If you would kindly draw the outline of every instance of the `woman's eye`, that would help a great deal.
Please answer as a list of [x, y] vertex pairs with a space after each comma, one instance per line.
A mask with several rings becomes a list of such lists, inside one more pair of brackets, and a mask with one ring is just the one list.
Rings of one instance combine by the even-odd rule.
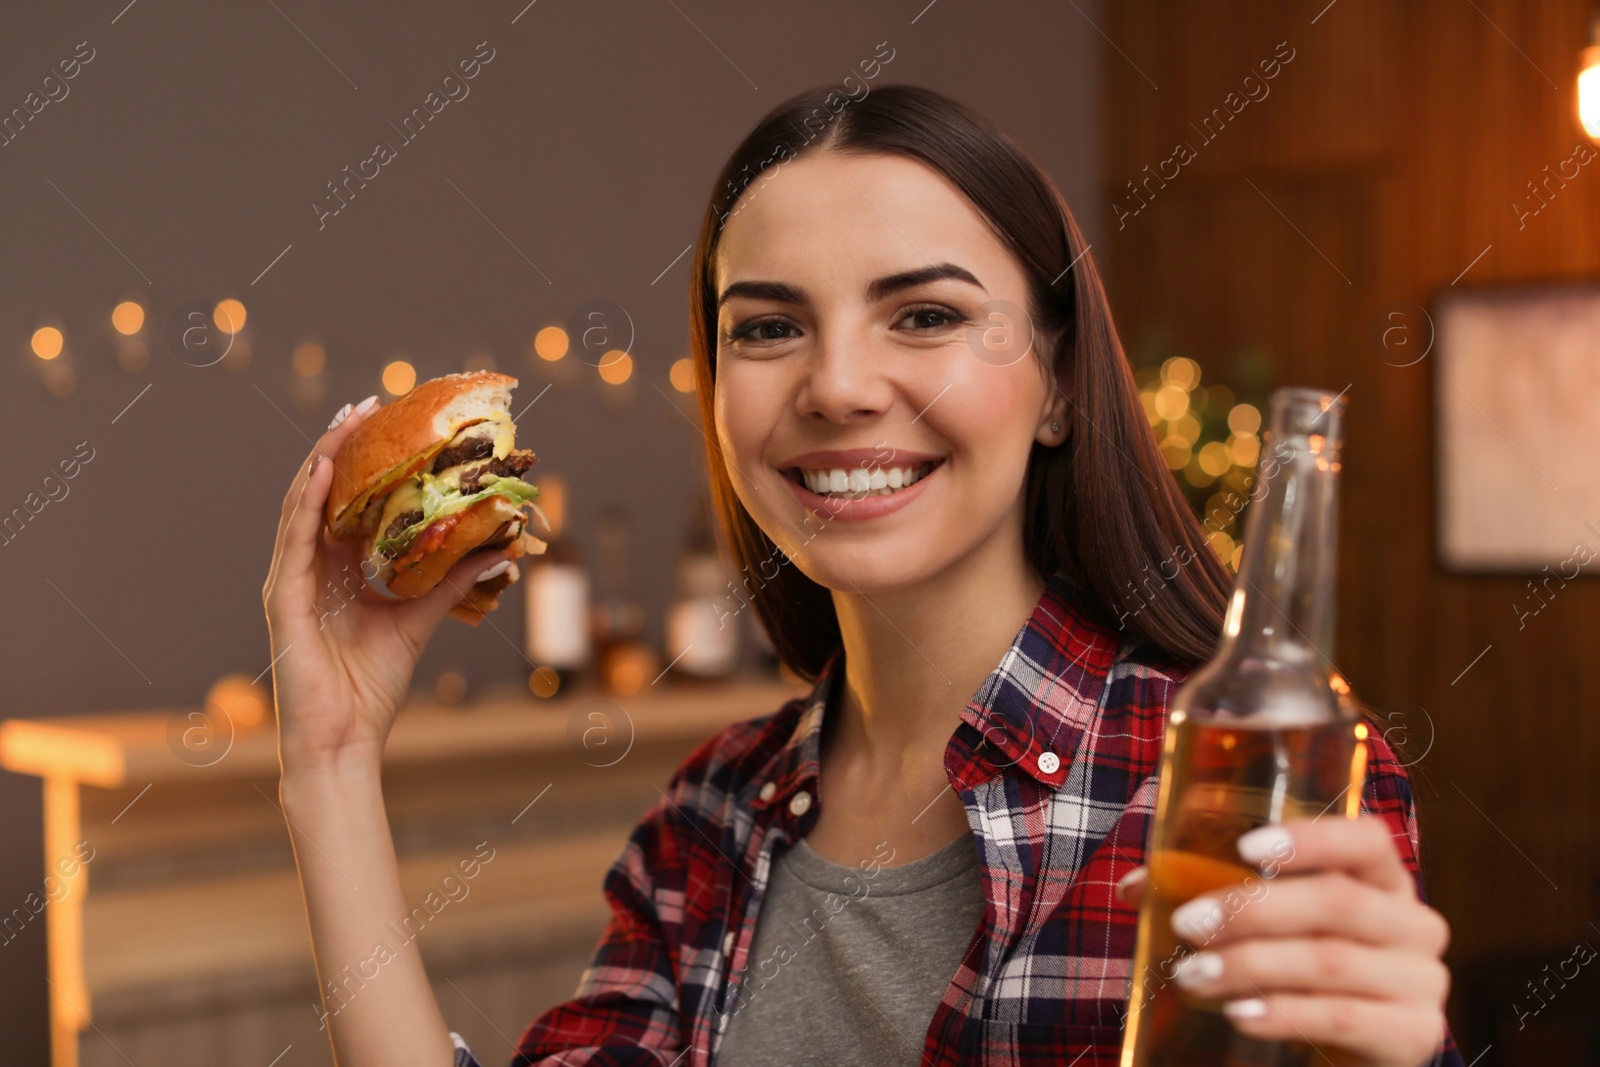
[[779, 319], [760, 319], [742, 324], [731, 330], [727, 336], [728, 342], [736, 342], [747, 339], [758, 341], [775, 341], [785, 339], [785, 335], [780, 331], [795, 329], [792, 325]]
[[922, 331], [942, 329], [953, 324], [965, 322], [965, 316], [949, 308], [937, 306], [928, 306], [909, 309], [900, 322], [911, 321], [913, 330]]

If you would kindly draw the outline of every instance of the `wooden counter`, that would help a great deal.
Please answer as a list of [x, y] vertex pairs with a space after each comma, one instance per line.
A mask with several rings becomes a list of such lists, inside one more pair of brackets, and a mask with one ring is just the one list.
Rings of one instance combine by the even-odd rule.
[[[187, 708], [3, 722], [0, 726], [0, 766], [43, 779], [46, 876], [32, 921], [47, 920], [53, 1067], [133, 1062], [268, 1062], [289, 1044], [297, 1051], [280, 1065], [330, 1062], [315, 1007], [316, 981], [292, 850], [278, 802], [276, 734], [271, 724], [243, 731]], [[628, 698], [583, 691], [545, 701], [514, 696], [457, 707], [415, 703], [400, 714], [385, 753], [385, 795], [408, 902], [420, 903], [480, 847], [494, 852], [475, 878], [449, 882], [451, 896], [416, 936], [449, 1022], [495, 1060], [535, 1012], [570, 994], [607, 916], [600, 881], [639, 817], [693, 746], [730, 722], [770, 713], [801, 689], [762, 679], [701, 687], [659, 687]], [[502, 995], [494, 974], [509, 968], [535, 1004]]]

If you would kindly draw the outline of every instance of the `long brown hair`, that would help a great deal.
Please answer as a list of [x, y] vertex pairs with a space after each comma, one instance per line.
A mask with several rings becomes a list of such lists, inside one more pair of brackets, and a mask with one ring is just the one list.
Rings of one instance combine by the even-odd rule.
[[758, 195], [760, 174], [820, 149], [863, 155], [896, 154], [918, 160], [944, 176], [985, 215], [1029, 277], [1030, 314], [1040, 336], [1061, 338], [1054, 350], [1042, 353], [1069, 402], [1070, 434], [1059, 447], [1033, 446], [1026, 473], [1024, 553], [1042, 578], [1062, 571], [1087, 594], [1089, 610], [1187, 664], [1206, 660], [1216, 647], [1231, 581], [1163, 461], [1115, 329], [1098, 271], [1061, 193], [1029, 153], [990, 121], [957, 102], [923, 87], [884, 84], [855, 101], [826, 86], [795, 95], [769, 112], [731, 155], [719, 176], [697, 243], [689, 296], [691, 340], [714, 507], [742, 583], [782, 661], [800, 677], [813, 681], [842, 638], [830, 593], [791, 564], [739, 501], [713, 431], [717, 311], [713, 266], [723, 225], [741, 207], [740, 194]]

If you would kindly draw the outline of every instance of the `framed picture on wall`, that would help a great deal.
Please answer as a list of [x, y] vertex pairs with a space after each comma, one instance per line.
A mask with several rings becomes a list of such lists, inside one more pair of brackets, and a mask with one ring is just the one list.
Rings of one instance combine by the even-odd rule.
[[1566, 577], [1600, 553], [1600, 280], [1448, 291], [1435, 299], [1436, 545], [1441, 566], [1456, 572], [1541, 573], [1547, 568]]

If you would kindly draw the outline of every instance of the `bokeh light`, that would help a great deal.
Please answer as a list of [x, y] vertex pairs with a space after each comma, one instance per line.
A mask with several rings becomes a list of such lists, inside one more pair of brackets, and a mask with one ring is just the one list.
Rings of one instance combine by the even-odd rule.
[[247, 316], [245, 306], [238, 299], [228, 298], [217, 303], [213, 313], [213, 320], [218, 329], [227, 334], [236, 334], [244, 327]]
[[1186, 413], [1189, 407], [1189, 393], [1180, 386], [1168, 384], [1159, 389], [1155, 394], [1153, 405], [1156, 412], [1162, 419], [1169, 420], [1177, 419]]
[[385, 390], [392, 396], [398, 396], [410, 391], [416, 383], [416, 370], [410, 363], [404, 360], [395, 360], [386, 365], [382, 373], [382, 383]]
[[144, 323], [145, 315], [144, 307], [132, 300], [120, 303], [113, 309], [111, 318], [114, 329], [123, 336], [131, 336], [139, 332]]
[[260, 725], [266, 720], [269, 710], [269, 700], [265, 687], [255, 684], [249, 676], [242, 674], [229, 674], [217, 680], [208, 691], [205, 701], [207, 708], [222, 711], [236, 728], [246, 729]]
[[598, 367], [600, 377], [609, 384], [619, 385], [625, 382], [631, 377], [633, 370], [633, 359], [629, 354], [618, 349], [608, 351], [601, 357]]
[[1186, 445], [1192, 447], [1200, 439], [1201, 431], [1200, 421], [1192, 414], [1186, 413], [1170, 421], [1168, 428], [1168, 435], [1171, 439], [1182, 442]]
[[1194, 389], [1200, 383], [1201, 371], [1198, 363], [1187, 357], [1178, 356], [1167, 359], [1162, 365], [1161, 376], [1163, 381], [1186, 392]]
[[[1195, 359], [1177, 355], [1142, 363], [1132, 369], [1141, 408], [1158, 444], [1163, 463], [1172, 471], [1207, 529], [1214, 548], [1225, 565], [1236, 570], [1243, 553], [1238, 535], [1261, 449], [1259, 433], [1262, 419], [1259, 407], [1240, 401], [1232, 388], [1221, 383], [1202, 385], [1203, 369]], [[1198, 502], [1207, 496], [1203, 510]]]
[[33, 334], [31, 340], [31, 349], [38, 358], [48, 361], [57, 358], [62, 352], [64, 345], [64, 336], [61, 330], [53, 326], [45, 326], [37, 329]]
[[555, 695], [560, 687], [560, 678], [555, 670], [547, 666], [541, 666], [534, 669], [529, 675], [528, 686], [533, 695], [540, 698], [548, 698]]
[[669, 381], [677, 391], [684, 393], [694, 392], [695, 386], [694, 369], [692, 359], [685, 357], [674, 362], [669, 371]]
[[1152, 426], [1162, 421], [1162, 417], [1157, 411], [1155, 405], [1155, 390], [1145, 389], [1139, 393], [1142, 407], [1147, 419]]
[[1225, 474], [1233, 462], [1232, 455], [1229, 446], [1223, 442], [1213, 441], [1203, 445], [1198, 454], [1198, 462], [1201, 469], [1214, 478]]
[[533, 347], [540, 359], [550, 362], [558, 361], [567, 354], [569, 347], [569, 340], [567, 332], [559, 326], [548, 326], [538, 331], [535, 337]]

